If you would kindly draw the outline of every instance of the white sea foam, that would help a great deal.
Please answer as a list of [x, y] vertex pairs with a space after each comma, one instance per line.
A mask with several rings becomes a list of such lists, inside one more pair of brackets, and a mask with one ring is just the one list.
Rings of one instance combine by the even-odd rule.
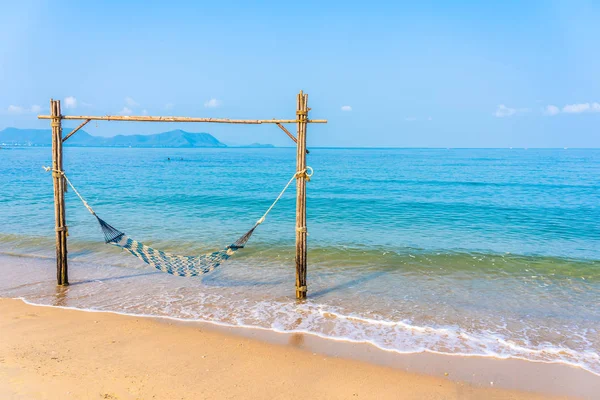
[[[474, 357], [487, 357], [501, 359], [513, 358], [533, 362], [563, 364], [584, 369], [600, 377], [600, 357], [597, 353], [592, 351], [580, 353], [567, 348], [548, 347], [539, 349], [526, 348], [507, 341], [493, 334], [485, 337], [478, 337], [448, 328], [438, 328], [414, 326], [402, 321], [386, 321], [343, 315], [329, 311], [324, 311], [321, 306], [316, 307], [321, 315], [332, 315], [341, 320], [356, 320], [374, 326], [399, 326], [408, 331], [438, 335], [437, 338], [453, 336], [455, 340], [459, 338], [466, 339], [465, 349], [471, 348], [472, 351], [443, 351], [423, 345], [419, 346], [414, 344], [406, 348], [396, 348], [383, 344], [380, 337], [370, 335], [364, 336], [365, 332], [354, 331], [349, 336], [341, 336], [333, 334], [328, 334], [307, 328], [298, 328], [288, 329], [280, 322], [273, 323], [270, 327], [240, 323], [229, 323], [216, 320], [197, 317], [185, 318], [165, 315], [147, 314], [114, 310], [72, 307], [68, 306], [57, 306], [34, 302], [20, 296], [19, 299], [30, 305], [63, 309], [78, 310], [83, 312], [106, 313], [146, 318], [155, 318], [171, 320], [181, 322], [195, 322], [208, 323], [224, 327], [262, 330], [285, 334], [301, 333], [315, 336], [323, 339], [360, 344], [369, 344], [381, 350], [401, 354], [410, 354], [424, 352], [444, 355]], [[483, 350], [476, 348], [483, 345]], [[303, 310], [309, 311], [310, 307]]]

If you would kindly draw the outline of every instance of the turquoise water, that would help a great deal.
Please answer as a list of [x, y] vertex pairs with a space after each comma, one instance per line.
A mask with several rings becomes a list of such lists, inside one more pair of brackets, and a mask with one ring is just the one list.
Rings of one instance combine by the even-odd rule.
[[[574, 364], [600, 375], [600, 150], [466, 149], [312, 149], [307, 162], [316, 170], [308, 186], [309, 300], [303, 303], [294, 302], [294, 191], [292, 187], [244, 249], [214, 273], [201, 279], [180, 278], [159, 273], [118, 249], [104, 244], [97, 224], [71, 191], [67, 194], [71, 287], [57, 292], [53, 280], [53, 213], [51, 177], [41, 166], [50, 164], [50, 148], [0, 149], [0, 234], [1, 296], [25, 298], [31, 302], [179, 318], [286, 331], [301, 331], [338, 339], [367, 342], [389, 351], [408, 352], [424, 351], [504, 357]], [[295, 149], [143, 149], [65, 148], [65, 168], [71, 180], [101, 217], [133, 238], [159, 249], [181, 254], [197, 254], [225, 247], [254, 224], [295, 171]]]

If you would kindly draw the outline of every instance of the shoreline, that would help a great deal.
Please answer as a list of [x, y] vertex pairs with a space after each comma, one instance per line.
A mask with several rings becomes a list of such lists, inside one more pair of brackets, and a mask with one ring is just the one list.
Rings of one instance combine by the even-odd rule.
[[[360, 379], [360, 385], [354, 387], [363, 398], [377, 393], [377, 398], [394, 398], [405, 393], [407, 398], [416, 398], [426, 395], [432, 398], [546, 398], [550, 395], [590, 398], [600, 390], [600, 378], [582, 369], [559, 364], [547, 364], [514, 359], [495, 359], [426, 353], [402, 354], [381, 350], [369, 344], [342, 342], [306, 334], [288, 333], [219, 325], [208, 322], [177, 321], [160, 317], [143, 317], [103, 311], [91, 311], [43, 305], [34, 305], [21, 300], [0, 298], [0, 328], [7, 339], [1, 346], [12, 347], [4, 350], [0, 370], [4, 376], [10, 375], [25, 387], [40, 385], [31, 381], [39, 373], [52, 375], [59, 370], [34, 356], [19, 360], [14, 358], [14, 346], [31, 349], [50, 346], [59, 354], [65, 351], [69, 354], [85, 353], [87, 341], [102, 342], [99, 352], [110, 366], [120, 358], [118, 353], [113, 353], [108, 339], [125, 333], [121, 340], [130, 342], [132, 355], [145, 365], [149, 362], [145, 351], [132, 349], [148, 345], [130, 337], [137, 329], [131, 328], [142, 326], [152, 341], [152, 350], [168, 358], [174, 371], [178, 370], [182, 361], [189, 363], [192, 368], [200, 352], [219, 351], [228, 343], [235, 341], [246, 350], [253, 349], [253, 356], [228, 348], [227, 358], [249, 363], [256, 363], [276, 353], [278, 362], [264, 367], [266, 375], [260, 379], [277, 380], [283, 370], [292, 374], [286, 380], [314, 388], [305, 392], [313, 398], [315, 393], [323, 398], [347, 398], [353, 395], [342, 390], [356, 383], [348, 380], [348, 368], [361, 377], [370, 376], [369, 380]], [[307, 380], [299, 378], [322, 369], [327, 378], [321, 377], [320, 384], [327, 380], [327, 385], [315, 387], [311, 377]], [[86, 331], [86, 338], [77, 337], [68, 329], [63, 343], [57, 343], [57, 336], [66, 327]], [[78, 360], [87, 369], [102, 369], [107, 366], [97, 366], [93, 357], [87, 360]], [[188, 354], [183, 340], [193, 338], [194, 351]], [[144, 372], [136, 367], [122, 372], [136, 377]], [[268, 397], [288, 398], [283, 392], [272, 392]], [[100, 322], [111, 327], [98, 333], [97, 324]], [[207, 337], [214, 344], [209, 348], [202, 348]], [[18, 371], [6, 370], [8, 359]], [[176, 349], [180, 356], [171, 360], [170, 352]], [[287, 361], [292, 360], [301, 367], [292, 369]], [[231, 376], [260, 372], [243, 370]], [[230, 393], [235, 398], [238, 388], [229, 386]], [[107, 381], [112, 381], [116, 378], [105, 370]], [[15, 389], [3, 384], [0, 392]], [[34, 373], [28, 366], [41, 363]], [[130, 389], [119, 386], [122, 396]], [[401, 381], [409, 384], [410, 390], [406, 391]], [[223, 392], [205, 397], [226, 396]], [[27, 331], [27, 336], [18, 335], [19, 330]], [[230, 365], [232, 371], [239, 369], [235, 363]], [[329, 386], [343, 391], [329, 392]], [[168, 390], [180, 390], [169, 385]], [[390, 382], [399, 382], [389, 388]], [[111, 371], [120, 366], [113, 365]], [[298, 395], [290, 391], [289, 396]]]
[[[412, 337], [405, 338], [407, 351], [383, 347], [370, 335], [359, 341], [347, 336], [326, 335], [317, 330], [312, 331], [296, 321], [298, 309], [303, 310], [303, 305], [292, 301], [272, 303], [269, 309], [254, 309], [269, 315], [283, 308], [293, 319], [283, 330], [276, 329], [279, 325], [257, 325], [233, 318], [224, 319], [222, 313], [237, 315], [236, 310], [217, 302], [221, 297], [208, 302], [201, 296], [194, 296], [197, 292], [195, 284], [180, 295], [187, 297], [187, 305], [182, 308], [189, 314], [175, 313], [165, 308], [165, 300], [146, 290], [141, 290], [128, 279], [140, 274], [126, 275], [121, 267], [105, 268], [76, 258], [72, 272], [73, 284], [67, 288], [54, 285], [52, 258], [44, 259], [34, 255], [39, 262], [32, 262], [28, 256], [19, 256], [0, 253], [0, 261], [7, 260], [5, 271], [6, 297], [20, 300], [35, 307], [47, 307], [91, 313], [106, 313], [134, 318], [151, 319], [161, 324], [194, 327], [274, 344], [295, 347], [305, 351], [382, 366], [413, 373], [461, 382], [476, 387], [488, 387], [542, 393], [548, 395], [573, 396], [591, 398], [600, 391], [600, 375], [553, 352], [539, 360], [520, 357], [511, 353], [491, 352], [460, 353], [457, 348], [447, 347], [439, 351], [425, 347], [415, 346]], [[150, 287], [162, 287], [171, 282], [163, 273], [141, 273], [149, 276]], [[133, 290], [144, 295], [142, 300], [126, 295], [116, 302], [115, 295], [127, 293]], [[112, 282], [107, 296], [103, 292], [106, 280]], [[159, 308], [149, 307], [145, 304], [158, 304]], [[183, 284], [175, 290], [186, 290]], [[211, 284], [203, 293], [210, 292]], [[597, 352], [590, 355], [597, 358]]]
[[[586, 369], [581, 366], [562, 361], [547, 361], [533, 360], [515, 356], [500, 357], [493, 355], [446, 353], [429, 350], [411, 352], [382, 348], [371, 342], [326, 336], [311, 331], [289, 332], [257, 326], [243, 325], [233, 325], [217, 321], [199, 320], [191, 320], [175, 317], [90, 309], [83, 309], [75, 307], [35, 303], [23, 298], [10, 298], [10, 300], [18, 300], [32, 307], [44, 307], [83, 312], [113, 314], [127, 317], [149, 319], [159, 323], [195, 327], [199, 326], [213, 331], [280, 345], [289, 345], [311, 352], [316, 352], [325, 355], [367, 362], [371, 364], [389, 367], [439, 377], [452, 375], [460, 378], [461, 382], [482, 387], [494, 382], [498, 370], [502, 371], [503, 380], [495, 381], [496, 386], [502, 388], [565, 395], [592, 393], [594, 392], [566, 386], [564, 380], [589, 381], [596, 392], [600, 390], [600, 375]], [[542, 374], [555, 376], [552, 381], [532, 385], [531, 375]], [[526, 374], [506, 378], [507, 366], [501, 364], [510, 364]], [[465, 365], [470, 365], [474, 369], [485, 373], [471, 374]], [[443, 369], [431, 366], [445, 365]], [[0, 301], [9, 298], [0, 297]], [[456, 358], [461, 360], [453, 363]], [[593, 381], [598, 380], [594, 386]]]

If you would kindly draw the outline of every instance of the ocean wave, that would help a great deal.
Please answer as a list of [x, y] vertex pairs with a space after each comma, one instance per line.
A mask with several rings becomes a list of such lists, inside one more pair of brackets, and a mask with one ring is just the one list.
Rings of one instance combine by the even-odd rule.
[[[574, 278], [589, 282], [600, 282], [600, 260], [549, 256], [532, 254], [519, 254], [440, 249], [441, 250], [404, 247], [391, 248], [384, 246], [341, 245], [321, 246], [312, 244], [309, 251], [312, 263], [324, 268], [358, 268], [387, 271], [400, 269], [407, 273], [419, 273], [435, 269], [437, 274], [450, 274], [458, 272], [480, 275], [546, 276], [555, 278]], [[122, 267], [139, 268], [144, 266], [115, 247], [105, 245], [101, 240], [95, 241], [71, 239], [69, 247], [69, 257], [75, 261], [114, 265]], [[15, 255], [45, 258], [54, 256], [54, 238], [0, 233], [0, 253]], [[249, 262], [256, 262], [258, 257], [263, 262], [286, 262], [293, 258], [294, 246], [286, 241], [274, 242], [263, 242], [257, 241], [236, 254], [235, 258]], [[196, 255], [214, 251], [224, 247], [222, 244], [202, 245], [198, 243], [179, 240], [154, 240], [146, 243], [162, 250], [181, 255]]]

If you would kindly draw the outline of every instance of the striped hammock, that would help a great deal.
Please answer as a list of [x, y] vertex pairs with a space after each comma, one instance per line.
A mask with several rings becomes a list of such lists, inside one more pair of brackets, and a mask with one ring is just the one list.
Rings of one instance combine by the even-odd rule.
[[262, 221], [260, 220], [247, 232], [236, 241], [222, 250], [211, 253], [195, 256], [186, 256], [176, 255], [154, 249], [128, 237], [122, 232], [116, 229], [94, 214], [98, 221], [104, 234], [106, 243], [119, 247], [151, 266], [163, 272], [178, 276], [191, 277], [209, 273], [219, 266], [222, 262], [228, 259], [239, 249], [243, 248], [255, 230]]

